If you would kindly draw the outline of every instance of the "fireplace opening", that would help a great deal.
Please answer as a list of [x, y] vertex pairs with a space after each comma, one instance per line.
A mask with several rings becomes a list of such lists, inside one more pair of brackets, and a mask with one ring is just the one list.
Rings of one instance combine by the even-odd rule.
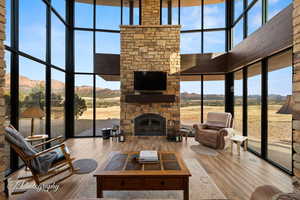
[[138, 136], [165, 136], [166, 134], [166, 122], [165, 118], [157, 114], [144, 114], [140, 116], [135, 118], [134, 123], [135, 135]]

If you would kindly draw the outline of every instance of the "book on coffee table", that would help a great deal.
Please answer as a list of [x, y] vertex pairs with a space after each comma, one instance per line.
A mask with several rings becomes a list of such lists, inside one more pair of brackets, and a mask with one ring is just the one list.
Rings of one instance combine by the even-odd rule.
[[155, 163], [159, 162], [158, 154], [157, 151], [140, 151], [139, 156], [139, 162], [142, 163]]

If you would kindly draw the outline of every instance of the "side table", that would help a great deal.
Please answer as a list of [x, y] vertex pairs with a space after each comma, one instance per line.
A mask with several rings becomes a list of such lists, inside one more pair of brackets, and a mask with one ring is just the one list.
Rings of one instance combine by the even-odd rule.
[[180, 134], [183, 138], [184, 135], [186, 142], [187, 140], [187, 139], [191, 131], [190, 129], [186, 128], [180, 128]]
[[234, 136], [230, 138], [231, 142], [231, 155], [233, 152], [233, 143], [236, 143], [237, 145], [238, 156], [239, 154], [240, 156], [240, 147], [243, 142], [244, 144], [244, 151], [247, 151], [248, 143], [248, 137], [236, 135], [237, 136]]
[[[26, 141], [31, 143], [32, 144], [35, 142], [42, 141], [40, 142], [44, 142], [50, 137], [47, 135], [36, 135], [32, 136], [27, 136], [25, 139]], [[45, 149], [44, 146], [41, 148]]]

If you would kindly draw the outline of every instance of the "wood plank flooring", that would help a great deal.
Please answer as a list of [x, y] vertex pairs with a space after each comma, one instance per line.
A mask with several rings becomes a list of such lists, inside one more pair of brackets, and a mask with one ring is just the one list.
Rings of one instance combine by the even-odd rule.
[[[129, 137], [124, 144], [109, 140], [103, 140], [100, 138], [91, 138], [69, 139], [66, 143], [71, 152], [72, 156], [77, 159], [86, 158], [92, 158], [98, 161], [99, 167], [106, 159], [111, 151], [131, 151], [150, 150], [175, 151], [182, 155], [182, 159], [196, 159], [204, 168], [215, 183], [228, 199], [244, 200], [248, 200], [256, 187], [267, 184], [276, 186], [285, 192], [289, 192], [293, 190], [292, 182], [292, 178], [288, 175], [279, 170], [265, 161], [248, 152], [242, 152], [238, 157], [236, 150], [232, 156], [229, 151], [220, 151], [218, 156], [210, 156], [198, 154], [191, 150], [190, 146], [199, 144], [190, 137], [187, 142], [184, 140], [180, 143], [167, 142], [165, 138], [161, 137]], [[87, 197], [83, 189], [94, 179], [93, 173], [86, 175], [75, 175], [61, 183], [61, 187], [58, 192], [53, 194], [56, 199], [64, 199], [83, 198]], [[18, 195], [15, 195], [10, 199], [14, 199]], [[19, 174], [24, 173], [22, 169]], [[10, 181], [15, 179], [14, 175]], [[89, 187], [95, 187], [93, 184]]]

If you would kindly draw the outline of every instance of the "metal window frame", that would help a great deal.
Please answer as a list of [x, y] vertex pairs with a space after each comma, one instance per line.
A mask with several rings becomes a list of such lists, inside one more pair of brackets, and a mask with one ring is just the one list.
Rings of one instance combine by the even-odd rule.
[[[41, 64], [45, 67], [45, 110], [46, 114], [45, 121], [45, 132], [51, 139], [51, 74], [53, 69], [66, 73], [66, 70], [61, 67], [56, 66], [52, 64], [51, 59], [51, 33], [52, 29], [51, 24], [51, 20], [52, 12], [64, 25], [66, 29], [70, 27], [64, 20], [59, 13], [53, 8], [51, 4], [51, 0], [41, 0], [41, 2], [45, 4], [45, 8], [46, 18], [45, 22], [46, 26], [46, 34], [45, 32], [46, 39], [46, 43], [45, 47], [46, 51], [45, 60], [42, 60], [19, 50], [19, 10], [20, 6], [19, 4], [19, 0], [11, 0], [11, 7], [10, 11], [11, 25], [10, 23], [11, 31], [11, 40], [9, 45], [5, 45], [5, 50], [10, 52], [10, 57], [11, 77], [19, 77], [19, 57], [21, 56], [34, 62]], [[19, 130], [19, 78], [11, 78], [10, 81], [11, 86], [10, 91], [11, 98], [10, 99], [11, 108], [10, 119], [10, 123]], [[10, 168], [6, 171], [6, 175], [10, 174], [21, 168], [23, 166], [19, 166], [19, 160], [17, 155], [11, 148], [10, 159]]]
[[[11, 52], [11, 73], [12, 77], [19, 77], [19, 55], [44, 65], [46, 68], [45, 76], [46, 84], [45, 95], [46, 93], [46, 132], [51, 137], [51, 70], [55, 69], [65, 73], [65, 93], [66, 99], [65, 108], [72, 108], [74, 105], [74, 101], [75, 75], [91, 75], [93, 78], [93, 137], [102, 137], [96, 135], [96, 80], [96, 74], [92, 73], [79, 72], [75, 72], [74, 53], [74, 32], [77, 30], [93, 32], [93, 52], [95, 57], [96, 49], [96, 32], [101, 32], [120, 33], [120, 30], [96, 29], [96, 0], [93, 3], [93, 28], [87, 28], [75, 27], [74, 19], [75, 15], [75, 4], [73, 0], [66, 0], [66, 14], [65, 19], [60, 14], [51, 4], [51, 0], [40, 0], [46, 4], [46, 60], [44, 61], [19, 50], [19, 0], [11, 0], [11, 46], [5, 45], [5, 50]], [[201, 51], [203, 54], [204, 48], [204, 32], [215, 31], [225, 31], [225, 51], [227, 52], [232, 48], [233, 38], [232, 29], [240, 20], [244, 20], [244, 38], [247, 37], [247, 32], [248, 26], [247, 19], [248, 11], [260, 0], [254, 0], [248, 5], [244, 4], [244, 12], [234, 21], [234, 5], [233, 1], [226, 1], [225, 7], [226, 21], [225, 27], [218, 28], [204, 29], [204, 0], [201, 0], [201, 29], [193, 30], [184, 30], [180, 33], [201, 32]], [[66, 55], [65, 65], [65, 69], [56, 66], [51, 63], [51, 17], [52, 13], [65, 25], [66, 31], [65, 51]], [[10, 79], [11, 83], [11, 110], [15, 110], [11, 114], [11, 124], [18, 128], [19, 126], [19, 78]], [[267, 65], [267, 60], [270, 56], [257, 62], [262, 62], [262, 97], [263, 101], [262, 108], [262, 130], [267, 124], [267, 80], [268, 76]], [[248, 87], [247, 78], [248, 65], [242, 69], [243, 73], [243, 134], [247, 136], [248, 106], [247, 95]], [[74, 109], [65, 109], [65, 138], [75, 138], [80, 136], [74, 136]], [[293, 173], [284, 168], [277, 163], [268, 159], [267, 154], [267, 140], [268, 134], [266, 128], [262, 131], [262, 148], [264, 149], [262, 153], [262, 158], [279, 168], [293, 175]], [[233, 73], [224, 76], [231, 76], [225, 83], [225, 94], [230, 96], [226, 97], [232, 104], [232, 95], [234, 99], [234, 94], [229, 94], [230, 89], [234, 84]], [[210, 74], [201, 74], [201, 122], [203, 122], [204, 105], [203, 101], [204, 97], [204, 76]], [[14, 152], [11, 152], [10, 172], [19, 169], [18, 162], [18, 158]], [[262, 0], [262, 21], [264, 25], [268, 19], [267, 0]], [[139, 0], [139, 25], [142, 21], [142, 0]], [[181, 0], [178, 0], [178, 24], [180, 24], [181, 18]], [[121, 24], [123, 24], [123, 0], [120, 0], [121, 4], [120, 8], [121, 10]], [[231, 109], [227, 108], [225, 109], [234, 112], [234, 101]], [[170, 22], [170, 16], [168, 16], [168, 22]], [[226, 83], [233, 82], [233, 84]]]

